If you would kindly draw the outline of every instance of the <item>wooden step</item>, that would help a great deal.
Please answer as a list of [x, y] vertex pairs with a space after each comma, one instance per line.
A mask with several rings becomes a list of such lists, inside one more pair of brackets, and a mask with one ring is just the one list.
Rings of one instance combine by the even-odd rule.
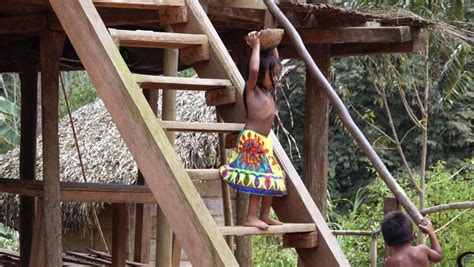
[[[108, 29], [113, 39], [117, 46], [129, 47], [148, 48], [176, 49], [180, 49], [179, 55], [181, 64], [188, 65], [198, 62], [209, 60], [209, 50], [208, 37], [203, 34], [189, 34], [183, 33], [161, 32], [147, 31], [139, 30], [135, 31], [129, 30]], [[170, 23], [177, 22], [167, 17], [165, 21], [160, 21], [163, 23]], [[181, 20], [187, 19], [184, 16]]]
[[307, 233], [316, 231], [316, 225], [313, 223], [286, 223], [282, 225], [277, 225], [271, 226], [266, 230], [261, 230], [255, 227], [237, 226], [231, 226], [219, 227], [221, 233], [225, 236], [232, 235], [236, 236], [255, 235], [279, 235], [291, 233]]
[[180, 7], [185, 5], [184, 0], [93, 0], [94, 5], [97, 7], [120, 8], [141, 9], [158, 9], [172, 7]]
[[241, 123], [209, 123], [191, 122], [169, 121], [159, 121], [160, 125], [167, 131], [185, 132], [204, 132], [225, 133], [240, 132], [244, 127], [245, 125]]
[[225, 79], [213, 79], [191, 78], [176, 77], [162, 76], [146, 75], [134, 74], [133, 76], [142, 89], [164, 89], [187, 90], [197, 90], [202, 91], [215, 90], [221, 88], [231, 87], [232, 85], [230, 81]]
[[206, 35], [202, 34], [187, 34], [167, 32], [160, 32], [140, 30], [132, 31], [134, 30], [126, 30], [108, 29], [112, 37], [120, 46], [127, 47], [150, 48], [177, 49], [188, 48], [187, 47], [208, 45], [208, 39]]

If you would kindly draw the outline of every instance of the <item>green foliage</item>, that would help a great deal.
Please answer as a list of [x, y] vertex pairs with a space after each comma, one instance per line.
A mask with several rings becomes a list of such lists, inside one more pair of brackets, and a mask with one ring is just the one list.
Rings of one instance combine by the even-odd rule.
[[[97, 93], [94, 86], [88, 76], [86, 72], [82, 71], [76, 71], [72, 72], [66, 72], [62, 73], [63, 78], [70, 107], [72, 112], [85, 105], [95, 101], [97, 98]], [[62, 117], [67, 114], [67, 108], [63, 93], [61, 88], [60, 92], [59, 105], [59, 116]]]
[[[282, 240], [281, 236], [252, 236], [253, 266], [258, 267], [277, 267], [296, 266], [297, 260], [297, 255], [295, 249], [282, 248]], [[272, 210], [269, 217], [276, 219], [276, 216], [273, 210]]]
[[7, 227], [0, 223], [0, 248], [3, 248], [18, 251], [19, 249], [19, 236], [17, 232]]
[[0, 146], [0, 148], [10, 148], [12, 146], [19, 145], [20, 141], [19, 129], [16, 123], [20, 118], [20, 109], [15, 103], [4, 97], [0, 95], [0, 139], [1, 139], [8, 144]]
[[252, 237], [253, 249], [253, 266], [258, 267], [277, 267], [292, 266], [296, 266], [297, 259], [297, 255], [294, 249], [282, 248], [282, 237], [275, 237], [255, 236]]

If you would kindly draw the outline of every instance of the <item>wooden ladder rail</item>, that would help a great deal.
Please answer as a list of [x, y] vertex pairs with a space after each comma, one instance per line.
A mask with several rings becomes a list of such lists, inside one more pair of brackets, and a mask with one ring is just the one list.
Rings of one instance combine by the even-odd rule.
[[[315, 223], [318, 242], [318, 246], [314, 248], [296, 249], [300, 258], [306, 266], [350, 266], [348, 261], [317, 207], [283, 148], [273, 132], [269, 135], [274, 145], [274, 152], [287, 175], [288, 181], [288, 196], [281, 198], [274, 198], [273, 208], [282, 222]], [[188, 12], [188, 23], [171, 25], [174, 32], [204, 34], [208, 35], [210, 58], [209, 62], [192, 64], [200, 78], [212, 78], [229, 79], [236, 88], [236, 104], [217, 106], [217, 113], [227, 122], [245, 122], [245, 112], [242, 99], [242, 94], [244, 86], [244, 80], [223, 43], [206, 14], [197, 0], [185, 0]]]
[[358, 145], [366, 155], [391, 191], [407, 211], [411, 218], [419, 225], [422, 221], [423, 217], [420, 212], [407, 196], [403, 190], [388, 170], [376, 152], [367, 140], [361, 131], [354, 122], [344, 104], [330, 84], [321, 72], [305, 47], [299, 35], [294, 27], [274, 2], [273, 0], [263, 0], [269, 10], [279, 23], [285, 30], [291, 41], [295, 47], [298, 54], [305, 63], [310, 73], [320, 81], [323, 86], [325, 92], [335, 109], [344, 125]]
[[160, 205], [178, 237], [191, 260], [197, 266], [239, 266], [208, 211], [171, 145], [167, 140], [165, 133], [156, 120], [155, 116], [114, 43], [91, 0], [50, 0], [51, 5], [85, 68], [89, 74], [112, 118], [144, 176], [149, 187], [157, 201]]

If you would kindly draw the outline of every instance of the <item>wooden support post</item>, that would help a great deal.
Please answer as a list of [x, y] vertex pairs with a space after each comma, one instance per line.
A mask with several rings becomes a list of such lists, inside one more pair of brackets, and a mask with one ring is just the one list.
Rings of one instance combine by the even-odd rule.
[[127, 258], [127, 248], [128, 226], [129, 212], [126, 204], [118, 203], [112, 203], [113, 210], [112, 239], [112, 267], [125, 267]]
[[[384, 215], [388, 214], [390, 212], [395, 211], [399, 211], [401, 207], [400, 204], [396, 198], [392, 197], [384, 197], [383, 202], [384, 200]], [[384, 259], [387, 258], [390, 254], [390, 248], [384, 244]]]
[[41, 34], [40, 39], [41, 69], [41, 91], [42, 113], [43, 166], [44, 198], [43, 222], [49, 222], [44, 224], [43, 232], [45, 243], [45, 266], [62, 266], [62, 225], [60, 199], [59, 176], [59, 160], [58, 125], [58, 87], [59, 65], [60, 58], [63, 50], [65, 35], [58, 32], [46, 31]]
[[[152, 206], [148, 204], [136, 204], [135, 223], [135, 236], [134, 257], [134, 261], [142, 263], [149, 263], [150, 259], [150, 244], [152, 227], [151, 220], [151, 210]], [[143, 93], [155, 115], [157, 114], [158, 104], [158, 89], [150, 89], [148, 90], [144, 90]], [[143, 176], [139, 169], [138, 173], [137, 182], [138, 185], [144, 185], [145, 181]]]
[[[172, 266], [173, 253], [180, 253], [180, 246], [173, 246], [173, 236], [171, 227], [159, 206], [157, 206], [157, 215], [156, 260], [156, 267], [167, 267]], [[176, 120], [176, 90], [163, 90], [162, 109], [162, 120]], [[163, 76], [177, 77], [179, 54], [179, 50], [175, 49], [165, 49], [164, 55]], [[174, 132], [167, 131], [166, 134], [172, 146], [174, 146], [175, 138]], [[170, 31], [168, 27], [166, 31]], [[178, 242], [176, 238], [174, 242]]]
[[376, 235], [375, 233], [371, 235], [370, 244], [370, 266], [373, 267], [377, 267], [377, 233]]
[[[252, 242], [251, 237], [247, 236], [235, 236], [236, 250], [235, 252], [236, 258], [240, 266], [252, 266]], [[237, 191], [236, 196], [236, 225], [242, 225], [245, 220], [247, 212], [248, 206], [248, 195]], [[245, 50], [235, 51], [236, 66], [243, 77], [247, 77], [248, 66], [249, 50]]]
[[[35, 170], [36, 162], [36, 139], [37, 123], [38, 75], [38, 60], [32, 57], [23, 57], [18, 59], [17, 63], [19, 68], [19, 73], [21, 84], [21, 134], [20, 157], [20, 179], [29, 180], [36, 180], [36, 174]], [[30, 257], [33, 232], [32, 232], [35, 219], [35, 209], [34, 198], [24, 196], [20, 196], [20, 220], [19, 224], [20, 242], [20, 265], [23, 267], [29, 266], [29, 261]]]
[[[326, 214], [328, 175], [328, 143], [329, 113], [329, 101], [322, 88], [322, 84], [307, 71], [304, 128], [304, 161], [303, 180], [307, 188], [323, 216]], [[324, 75], [329, 78], [330, 66], [330, 62], [329, 45], [318, 45], [310, 52]]]
[[[223, 203], [223, 207], [225, 226], [233, 226], [233, 222], [232, 207], [231, 200], [230, 191], [229, 187], [225, 181], [221, 180], [222, 190]], [[219, 149], [220, 165], [226, 164], [227, 159], [226, 154], [225, 137], [225, 133], [219, 133]], [[226, 236], [226, 241], [232, 252], [233, 250], [234, 239], [233, 236]], [[223, 119], [218, 116], [219, 122], [223, 122]]]
[[31, 253], [28, 266], [45, 267], [45, 258], [44, 247], [45, 249], [44, 237], [42, 233], [43, 225], [43, 199], [38, 197], [36, 203], [35, 222], [34, 220], [33, 234], [31, 244]]

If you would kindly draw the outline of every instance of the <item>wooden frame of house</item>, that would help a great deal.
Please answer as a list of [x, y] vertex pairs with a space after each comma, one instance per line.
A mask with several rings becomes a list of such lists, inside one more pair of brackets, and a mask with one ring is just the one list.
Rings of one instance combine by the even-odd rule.
[[[180, 163], [165, 131], [201, 131], [231, 133], [241, 129], [244, 116], [241, 94], [243, 90], [248, 51], [242, 37], [247, 31], [275, 25], [263, 0], [163, 0], [2, 0], [0, 4], [0, 72], [19, 72], [22, 84], [20, 180], [3, 180], [0, 184], [0, 191], [21, 194], [20, 235], [22, 266], [28, 266], [32, 261], [37, 266], [61, 266], [61, 234], [60, 201], [114, 202], [114, 238], [112, 252], [112, 266], [125, 266], [124, 240], [128, 237], [123, 232], [128, 216], [124, 203], [138, 203], [135, 260], [146, 263], [150, 260], [147, 252], [150, 222], [142, 205], [146, 203], [158, 203], [178, 240], [195, 266], [246, 266], [245, 255], [235, 258], [222, 235], [284, 234], [288, 244], [296, 248], [301, 261], [306, 265], [350, 266], [326, 224], [324, 218], [327, 186], [328, 120], [329, 101], [315, 77], [308, 76], [307, 81], [304, 142], [306, 149], [304, 153], [305, 168], [302, 180], [273, 133], [275, 153], [288, 177], [289, 196], [274, 201], [273, 208], [285, 225], [272, 227], [267, 231], [229, 226], [218, 230], [191, 181], [194, 174], [209, 179], [217, 177], [215, 170], [187, 172]], [[83, 69], [87, 71], [140, 169], [142, 185], [132, 186], [97, 185], [84, 183], [70, 184], [59, 183], [58, 118], [58, 76], [60, 70]], [[300, 36], [324, 75], [328, 76], [331, 57], [352, 56], [374, 54], [421, 52], [425, 45], [424, 21], [416, 18], [393, 18], [340, 9], [323, 3], [310, 5], [304, 1], [282, 1], [278, 5], [299, 32]], [[158, 122], [150, 99], [156, 99], [157, 89], [205, 90], [208, 105], [216, 105], [218, 116], [225, 122], [205, 125], [182, 122]], [[34, 168], [36, 151], [37, 89], [37, 70], [41, 70], [41, 97], [44, 170], [42, 182], [36, 180]], [[179, 67], [193, 66], [200, 78], [196, 79], [156, 76], [162, 72], [171, 77], [178, 67], [178, 55], [168, 55], [157, 49], [179, 49]], [[285, 36], [279, 48], [282, 59], [298, 57], [294, 44]], [[169, 242], [164, 248], [165, 258], [172, 258]], [[35, 208], [35, 198], [42, 200]], [[173, 120], [172, 110], [168, 119]], [[238, 213], [244, 209], [238, 205]], [[161, 266], [169, 266], [170, 260]]]

